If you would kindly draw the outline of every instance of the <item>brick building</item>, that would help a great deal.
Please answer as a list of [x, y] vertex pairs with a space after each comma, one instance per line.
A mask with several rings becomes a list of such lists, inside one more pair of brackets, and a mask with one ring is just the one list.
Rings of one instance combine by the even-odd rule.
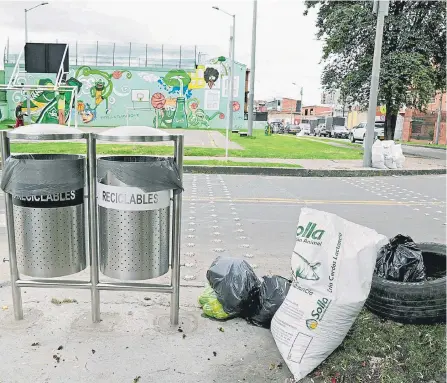
[[[436, 128], [438, 113], [439, 103], [441, 95], [438, 94], [434, 99], [427, 107], [427, 111], [424, 112], [410, 108], [405, 109], [402, 136], [402, 140], [407, 141], [436, 142]], [[447, 93], [442, 94], [441, 121], [439, 138], [438, 143], [445, 145], [446, 143], [446, 109]]]
[[266, 104], [268, 115], [268, 122], [276, 121], [280, 121], [284, 123], [288, 123], [297, 124], [300, 122], [301, 100], [297, 100], [288, 98], [274, 98], [276, 99], [267, 102]]
[[309, 106], [304, 106], [302, 109], [302, 113], [303, 117], [306, 116], [331, 116], [332, 114], [332, 107], [330, 106], [313, 105]]

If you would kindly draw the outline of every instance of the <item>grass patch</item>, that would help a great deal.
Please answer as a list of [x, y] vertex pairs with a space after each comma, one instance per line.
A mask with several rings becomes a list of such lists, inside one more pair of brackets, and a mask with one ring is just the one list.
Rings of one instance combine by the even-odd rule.
[[16, 121], [11, 119], [5, 119], [0, 122], [0, 130], [4, 130], [8, 129], [11, 125], [15, 126]]
[[302, 166], [296, 164], [280, 163], [275, 163], [253, 162], [244, 162], [232, 161], [210, 160], [185, 160], [184, 163], [186, 165], [193, 165], [216, 166], [235, 166], [258, 167], [264, 167], [275, 168], [279, 167], [286, 168], [302, 168]]
[[432, 325], [428, 326], [412, 325], [403, 325], [390, 321], [383, 320], [365, 310], [359, 316], [341, 346], [320, 366], [314, 371], [313, 376], [318, 378], [315, 382], [333, 382], [390, 383], [410, 383], [435, 381], [441, 382], [446, 370], [446, 325]]
[[[317, 142], [312, 140], [299, 138], [293, 136], [279, 135], [265, 136], [263, 131], [255, 130], [252, 137], [241, 137], [235, 134], [230, 134], [231, 140], [241, 145], [246, 150], [230, 150], [230, 156], [237, 157], [270, 158], [297, 159], [359, 159], [363, 156], [361, 150], [354, 148], [349, 148], [335, 147], [322, 142]], [[225, 130], [218, 130], [224, 134]]]
[[447, 148], [446, 145], [438, 144], [433, 144], [423, 143], [425, 142], [420, 143], [416, 141], [407, 141], [409, 142], [403, 141], [396, 142], [404, 145], [419, 146], [430, 148], [440, 148], [445, 149]]
[[[362, 151], [355, 147], [351, 148], [335, 147], [323, 142], [318, 142], [311, 140], [279, 135], [265, 136], [263, 131], [254, 131], [254, 137], [241, 137], [235, 134], [230, 134], [230, 139], [242, 146], [244, 150], [229, 150], [229, 157], [258, 158], [305, 159], [362, 159]], [[12, 152], [27, 153], [52, 153], [85, 154], [86, 148], [84, 143], [64, 142], [41, 142], [37, 143], [15, 143], [11, 145]], [[97, 148], [98, 154], [105, 154], [166, 155], [172, 154], [172, 147], [166, 146], [107, 144], [99, 144]], [[185, 156], [225, 157], [225, 149], [220, 148], [185, 147]], [[220, 132], [225, 133], [221, 128]]]

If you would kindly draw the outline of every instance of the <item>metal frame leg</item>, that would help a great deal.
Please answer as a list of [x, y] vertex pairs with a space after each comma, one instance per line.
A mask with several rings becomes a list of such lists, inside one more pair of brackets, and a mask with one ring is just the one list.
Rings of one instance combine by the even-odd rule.
[[[180, 281], [180, 254], [181, 232], [182, 191], [180, 191], [174, 194], [173, 201], [173, 215], [172, 260], [172, 274], [171, 281], [173, 288], [171, 297], [170, 316], [171, 325], [178, 325], [179, 321], [179, 303]], [[184, 147], [183, 136], [179, 135], [175, 142], [175, 148], [174, 159], [178, 167], [180, 178], [182, 181], [183, 177], [183, 151]]]
[[94, 134], [88, 133], [87, 150], [88, 172], [88, 207], [90, 216], [88, 221], [89, 225], [89, 243], [90, 257], [91, 289], [92, 321], [96, 323], [100, 321], [100, 291], [97, 286], [99, 282], [98, 254], [97, 225], [96, 186], [96, 140], [93, 135]]
[[[16, 254], [16, 248], [14, 228], [14, 222], [12, 198], [11, 194], [5, 192], [5, 199], [6, 219], [8, 239], [10, 271], [12, 292], [14, 315], [16, 320], [23, 320], [23, 311], [20, 287], [16, 286], [19, 279], [19, 275]], [[6, 131], [1, 131], [1, 156], [2, 168], [4, 169], [6, 160], [10, 154], [10, 145]]]

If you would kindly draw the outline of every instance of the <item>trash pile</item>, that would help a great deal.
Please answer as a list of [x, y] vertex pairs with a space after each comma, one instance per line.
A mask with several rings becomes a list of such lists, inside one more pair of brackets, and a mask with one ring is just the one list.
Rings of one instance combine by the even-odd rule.
[[393, 140], [389, 140], [385, 141], [376, 140], [372, 147], [372, 167], [380, 169], [402, 169], [405, 161], [405, 156], [403, 155], [402, 146], [399, 144], [395, 144]]
[[389, 243], [382, 247], [379, 252], [374, 273], [379, 277], [389, 280], [401, 282], [421, 282], [426, 280], [426, 272], [422, 252], [414, 242], [411, 237], [399, 234], [390, 240]]
[[251, 323], [269, 329], [272, 318], [285, 299], [290, 286], [290, 281], [280, 276], [265, 276], [260, 280], [251, 267], [245, 260], [223, 256], [217, 258], [212, 264], [207, 272], [207, 279], [210, 284], [199, 297], [199, 302], [205, 315], [220, 320], [238, 317], [246, 319]]

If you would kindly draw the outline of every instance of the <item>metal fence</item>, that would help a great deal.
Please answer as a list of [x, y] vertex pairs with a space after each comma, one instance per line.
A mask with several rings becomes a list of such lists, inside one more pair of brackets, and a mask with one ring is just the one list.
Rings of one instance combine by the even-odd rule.
[[[108, 66], [114, 66], [164, 68], [186, 68], [191, 69], [195, 67], [197, 63], [197, 46], [172, 45], [166, 44], [158, 45], [131, 43], [127, 44], [99, 42], [76, 42], [69, 42], [69, 61], [70, 65]], [[15, 64], [19, 54], [17, 53], [13, 54], [9, 53], [9, 47], [6, 47], [4, 55], [5, 63]], [[24, 57], [22, 56], [20, 64], [24, 64]]]

